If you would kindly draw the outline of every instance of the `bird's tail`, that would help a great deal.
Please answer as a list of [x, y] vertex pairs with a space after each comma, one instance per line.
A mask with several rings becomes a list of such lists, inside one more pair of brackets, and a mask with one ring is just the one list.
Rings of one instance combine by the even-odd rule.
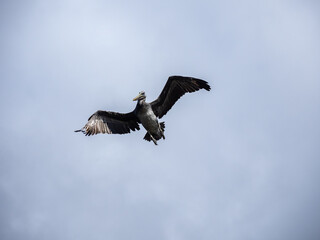
[[149, 133], [147, 132], [144, 137], [144, 140], [149, 141], [151, 141], [151, 137]]

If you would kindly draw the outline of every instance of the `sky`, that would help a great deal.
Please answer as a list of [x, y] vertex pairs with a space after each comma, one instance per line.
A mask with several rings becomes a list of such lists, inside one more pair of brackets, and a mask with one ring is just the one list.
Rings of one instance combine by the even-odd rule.
[[[1, 109], [0, 130], [0, 239], [5, 240], [55, 240], [150, 239], [183, 240], [187, 239], [262, 240], [302, 239], [315, 240], [320, 238], [320, 147], [320, 6], [318, 1], [306, 0], [249, 0], [145, 1], [107, 0], [7, 1], [0, 1], [0, 105]], [[183, 96], [162, 120], [166, 122], [165, 139], [158, 142], [158, 146], [143, 140], [145, 129], [125, 135], [100, 135], [88, 137], [73, 131], [82, 127], [90, 115], [99, 109], [126, 113], [133, 110], [136, 104], [131, 100], [142, 90], [146, 92], [147, 101], [153, 101], [160, 93], [170, 75], [192, 76], [208, 81], [212, 88], [211, 92], [201, 91]]]

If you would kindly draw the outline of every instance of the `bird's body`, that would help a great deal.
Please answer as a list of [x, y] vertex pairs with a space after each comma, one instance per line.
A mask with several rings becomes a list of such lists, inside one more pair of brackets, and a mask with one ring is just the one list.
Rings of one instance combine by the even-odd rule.
[[156, 140], [158, 140], [162, 138], [166, 138], [164, 136], [164, 126], [162, 130], [161, 126], [158, 121], [157, 117], [154, 113], [152, 109], [151, 104], [146, 102], [145, 100], [138, 100], [137, 105], [135, 111], [134, 111], [137, 117], [143, 126], [147, 131], [147, 133], [145, 137], [145, 139], [150, 141], [149, 138], [157, 145]]
[[148, 103], [146, 101], [146, 96], [144, 91], [140, 92], [138, 96], [132, 100], [137, 101], [136, 108], [131, 112], [125, 114], [107, 111], [102, 111], [100, 110], [95, 113], [88, 119], [88, 123], [81, 129], [75, 131], [84, 133], [87, 135], [92, 135], [100, 133], [117, 134], [121, 134], [130, 133], [130, 130], [134, 131], [139, 129], [140, 122], [147, 131], [144, 139], [148, 141], [153, 141], [157, 146], [157, 140], [162, 138], [165, 139], [164, 132], [165, 127], [164, 122], [159, 123], [158, 119], [162, 118], [171, 108], [178, 99], [187, 92], [193, 92], [203, 88], [209, 91], [210, 87], [206, 81], [199, 79], [189, 77], [175, 76], [170, 76], [167, 82], [159, 97], [155, 101]]
[[144, 101], [139, 101], [137, 104], [139, 111], [137, 111], [136, 115], [137, 117], [140, 121], [143, 126], [149, 133], [154, 134], [158, 134], [159, 126], [158, 120], [151, 107], [150, 104], [149, 104]]
[[158, 128], [158, 120], [156, 116], [152, 110], [151, 105], [147, 103], [143, 100], [141, 101], [139, 100], [137, 104], [137, 106], [135, 110], [135, 113], [137, 117], [140, 121], [144, 128], [150, 132], [156, 132]]

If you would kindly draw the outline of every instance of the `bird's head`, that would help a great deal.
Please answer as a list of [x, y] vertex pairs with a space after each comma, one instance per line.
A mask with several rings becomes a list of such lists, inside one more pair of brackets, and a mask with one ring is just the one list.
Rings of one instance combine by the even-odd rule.
[[140, 91], [142, 92], [139, 92], [138, 96], [137, 96], [132, 100], [134, 101], [145, 100], [146, 98], [145, 92], [144, 91]]

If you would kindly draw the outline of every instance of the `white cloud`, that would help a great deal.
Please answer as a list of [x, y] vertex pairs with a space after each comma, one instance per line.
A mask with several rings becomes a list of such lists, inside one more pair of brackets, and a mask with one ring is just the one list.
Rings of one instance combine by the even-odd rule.
[[[126, 2], [84, 1], [38, 2], [34, 1], [24, 5], [3, 2], [1, 30], [2, 34], [1, 77], [1, 140], [0, 182], [2, 209], [0, 239], [126, 239], [130, 238], [147, 239], [284, 239], [319, 238], [317, 223], [320, 217], [315, 208], [320, 194], [315, 185], [318, 181], [319, 133], [319, 24], [317, 13], [311, 2], [202, 1], [198, 2], [164, 1], [153, 4], [143, 1]], [[104, 135], [87, 138], [72, 131], [82, 126], [93, 111], [104, 109], [124, 112], [133, 110], [135, 104], [130, 100], [141, 90], [145, 90], [150, 101], [157, 97], [170, 74], [182, 74], [205, 78], [213, 86], [210, 93], [204, 91], [184, 96], [163, 119], [166, 123], [166, 139], [156, 147], [143, 140], [144, 130], [125, 136]]]

